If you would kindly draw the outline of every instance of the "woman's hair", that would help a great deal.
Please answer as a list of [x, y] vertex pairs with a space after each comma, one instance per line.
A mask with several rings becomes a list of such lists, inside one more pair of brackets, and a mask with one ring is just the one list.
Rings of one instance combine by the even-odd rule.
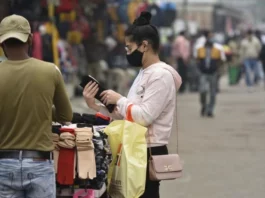
[[126, 29], [125, 36], [131, 37], [130, 38], [132, 42], [136, 42], [139, 46], [141, 44], [143, 40], [147, 40], [151, 45], [154, 52], [158, 52], [159, 51], [160, 43], [160, 39], [158, 31], [155, 26], [151, 25], [150, 22], [152, 15], [148, 12], [142, 12], [140, 16], [136, 19], [135, 20], [132, 25], [131, 24], [127, 30]]

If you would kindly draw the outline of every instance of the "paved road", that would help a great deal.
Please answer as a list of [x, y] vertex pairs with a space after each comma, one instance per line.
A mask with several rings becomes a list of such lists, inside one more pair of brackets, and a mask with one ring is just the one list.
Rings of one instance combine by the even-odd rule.
[[[173, 181], [166, 181], [161, 183], [161, 198], [261, 198], [265, 197], [265, 90], [259, 87], [254, 93], [249, 93], [246, 88], [242, 85], [234, 87], [227, 87], [225, 80], [222, 84], [222, 93], [218, 96], [216, 114], [215, 118], [201, 118], [199, 114], [200, 108], [198, 104], [198, 94], [186, 94], [178, 97], [179, 137], [180, 155], [183, 161], [185, 170], [184, 175], [181, 179]], [[88, 110], [82, 100], [73, 100], [74, 110], [81, 112], [86, 112]], [[169, 147], [171, 152], [176, 151], [176, 132], [174, 129]]]

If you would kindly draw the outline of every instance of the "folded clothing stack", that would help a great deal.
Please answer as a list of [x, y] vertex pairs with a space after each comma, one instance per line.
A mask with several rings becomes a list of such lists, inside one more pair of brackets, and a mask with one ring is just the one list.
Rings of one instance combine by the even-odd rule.
[[82, 115], [78, 113], [73, 113], [72, 123], [84, 123], [84, 121]]
[[109, 165], [110, 164], [112, 160], [112, 156], [110, 152], [109, 145], [107, 140], [107, 136], [103, 131], [105, 127], [101, 126], [94, 126], [93, 128], [94, 136], [93, 134], [93, 139], [96, 163], [97, 176], [95, 179], [88, 181], [88, 184], [89, 188], [96, 189], [100, 189], [103, 187], [107, 180], [107, 176]]
[[91, 128], [84, 127], [86, 128], [76, 128], [75, 130], [76, 138], [77, 158], [78, 161], [77, 166], [78, 175], [80, 179], [94, 179], [96, 176], [96, 166], [94, 149], [93, 138], [93, 133]]
[[73, 116], [72, 123], [76, 123], [81, 124], [81, 123], [85, 124], [90, 127], [94, 125], [108, 125], [110, 122], [110, 118], [100, 113], [94, 114], [96, 115], [90, 114], [82, 114], [82, 115], [78, 113], [73, 113]]
[[96, 125], [108, 125], [110, 122], [110, 118], [100, 113], [97, 113], [95, 116], [96, 119], [95, 124]]
[[[52, 130], [52, 137], [55, 149], [54, 154], [55, 169], [57, 169], [57, 185], [58, 189], [63, 189], [75, 185], [74, 188], [80, 188], [101, 189], [106, 184], [109, 165], [111, 162], [111, 155], [108, 143], [107, 136], [103, 131], [109, 121], [109, 118], [99, 115], [79, 114], [75, 114], [75, 123], [67, 126], [63, 126], [53, 123]], [[56, 164], [56, 155], [60, 155]], [[94, 124], [88, 124], [94, 121]], [[93, 129], [89, 127], [93, 125]]]
[[96, 120], [95, 115], [87, 114], [82, 114], [82, 119], [84, 124], [85, 123], [92, 125], [91, 126], [95, 124], [95, 118]]
[[60, 148], [60, 150], [58, 162], [57, 181], [59, 184], [64, 185], [71, 185], [74, 183], [75, 171], [75, 129], [73, 128], [61, 128], [60, 131], [61, 131], [60, 138], [58, 145]]

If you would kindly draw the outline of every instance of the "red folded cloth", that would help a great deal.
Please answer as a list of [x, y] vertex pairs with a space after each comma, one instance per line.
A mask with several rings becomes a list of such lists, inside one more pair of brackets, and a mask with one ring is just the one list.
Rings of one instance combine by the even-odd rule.
[[[62, 185], [72, 185], [74, 182], [74, 172], [75, 154], [75, 148], [71, 149], [65, 148], [60, 147], [58, 163], [57, 182]], [[74, 129], [62, 128], [61, 131], [61, 133], [66, 132], [68, 132], [74, 135]]]
[[74, 134], [75, 130], [76, 129], [70, 128], [60, 128], [60, 132], [62, 133], [65, 132], [69, 132]]

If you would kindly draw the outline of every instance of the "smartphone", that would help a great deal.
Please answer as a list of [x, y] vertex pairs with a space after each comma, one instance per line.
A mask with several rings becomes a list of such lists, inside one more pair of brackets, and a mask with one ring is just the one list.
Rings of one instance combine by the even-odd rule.
[[98, 92], [95, 97], [96, 99], [100, 98], [100, 94], [104, 91], [106, 90], [99, 84], [99, 83], [96, 79], [89, 75], [87, 76], [85, 76], [83, 77], [81, 82], [80, 85], [82, 88], [86, 88], [85, 87], [89, 82], [93, 82], [97, 83], [97, 84], [99, 88]]
[[[90, 82], [96, 82], [99, 88], [99, 89], [95, 97], [98, 100], [102, 103], [104, 102], [102, 101], [100, 96], [102, 92], [106, 90], [107, 89], [103, 88], [95, 78], [89, 75], [87, 76], [83, 76], [82, 80], [80, 84], [81, 87], [84, 88], [85, 88], [86, 85]], [[116, 106], [117, 105], [109, 104], [111, 105], [106, 105], [106, 107], [111, 114], [114, 110]]]

